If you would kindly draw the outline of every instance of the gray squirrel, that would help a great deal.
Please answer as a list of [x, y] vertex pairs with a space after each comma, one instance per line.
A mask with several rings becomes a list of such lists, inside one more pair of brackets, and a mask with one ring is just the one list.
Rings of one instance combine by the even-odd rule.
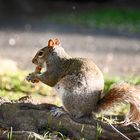
[[[140, 89], [135, 86], [125, 83], [118, 84], [114, 86], [105, 94], [103, 93], [104, 85], [104, 78], [102, 73], [98, 67], [90, 59], [82, 58], [74, 58], [68, 55], [63, 48], [62, 48], [58, 39], [50, 39], [47, 46], [39, 50], [31, 61], [37, 66], [35, 72], [31, 73], [27, 76], [27, 80], [34, 83], [40, 81], [44, 83], [49, 86], [54, 87], [58, 93], [62, 101], [64, 109], [68, 113], [75, 118], [79, 118], [85, 116], [90, 116], [93, 112], [96, 113], [107, 110], [113, 107], [116, 103], [126, 102], [130, 103], [130, 110], [128, 116], [130, 122], [139, 123], [140, 121]], [[44, 64], [47, 66], [45, 72], [41, 73], [41, 70]]]

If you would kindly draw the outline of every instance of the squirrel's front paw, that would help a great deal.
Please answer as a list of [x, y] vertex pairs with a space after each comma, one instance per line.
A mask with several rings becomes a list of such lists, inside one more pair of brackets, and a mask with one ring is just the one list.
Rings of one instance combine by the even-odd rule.
[[27, 81], [30, 82], [35, 83], [39, 82], [39, 81], [36, 76], [35, 73], [30, 73], [26, 78]]

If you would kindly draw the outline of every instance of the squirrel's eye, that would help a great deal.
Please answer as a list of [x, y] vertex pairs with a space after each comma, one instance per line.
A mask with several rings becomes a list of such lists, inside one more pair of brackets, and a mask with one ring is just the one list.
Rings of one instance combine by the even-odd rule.
[[43, 54], [43, 52], [41, 51], [37, 54], [40, 56], [44, 55]]

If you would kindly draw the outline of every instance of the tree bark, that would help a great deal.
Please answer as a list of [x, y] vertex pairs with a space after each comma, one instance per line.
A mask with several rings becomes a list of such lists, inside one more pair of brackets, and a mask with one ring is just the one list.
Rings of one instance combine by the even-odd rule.
[[[0, 98], [0, 128], [5, 129], [9, 129], [8, 133], [0, 133], [0, 138], [6, 139], [9, 134], [10, 128], [12, 127], [12, 136], [18, 140], [23, 140], [28, 138], [26, 137], [30, 134], [34, 135], [29, 139], [33, 139], [35, 133], [39, 133], [44, 128], [48, 127], [53, 130], [57, 130], [58, 131], [63, 129], [68, 132], [69, 135], [78, 139], [83, 137], [89, 139], [93, 140], [96, 138], [97, 134], [97, 124], [102, 127], [102, 132], [100, 135], [99, 139], [104, 140], [112, 140], [116, 139], [118, 140], [122, 140], [124, 139], [121, 135], [114, 131], [110, 125], [94, 118], [93, 117], [92, 122], [91, 124], [79, 123], [71, 119], [70, 115], [66, 114], [59, 117], [54, 117], [51, 113], [52, 106], [53, 107], [58, 108], [60, 108], [56, 106], [51, 104], [36, 104], [30, 99], [32, 98], [23, 98], [17, 101], [9, 101], [5, 100], [2, 98]], [[131, 126], [129, 126], [115, 125], [116, 128], [129, 138], [133, 140], [138, 138], [139, 136], [140, 138], [140, 132], [136, 130]], [[41, 139], [41, 136], [40, 138], [38, 137], [37, 139]]]

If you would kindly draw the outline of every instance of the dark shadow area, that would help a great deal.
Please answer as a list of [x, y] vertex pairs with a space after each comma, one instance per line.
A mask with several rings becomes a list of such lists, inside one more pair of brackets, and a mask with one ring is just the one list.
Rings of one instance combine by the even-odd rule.
[[49, 21], [49, 17], [54, 14], [66, 12], [76, 14], [74, 13], [78, 13], [93, 10], [109, 8], [115, 8], [132, 9], [139, 9], [140, 5], [140, 1], [138, 0], [134, 1], [130, 0], [122, 0], [124, 1], [116, 0], [98, 0], [90, 1], [92, 0], [84, 1], [86, 0], [66, 1], [51, 1], [39, 0], [34, 2], [34, 0], [10, 0], [12, 1], [4, 0], [0, 0], [0, 30], [3, 31], [21, 31], [36, 32], [34, 33], [41, 32], [45, 32], [50, 31], [58, 33], [67, 33], [72, 34], [77, 33], [75, 34], [92, 35], [107, 36], [111, 37], [115, 36], [119, 37], [134, 38], [140, 38], [140, 33], [138, 32], [134, 33], [130, 33], [126, 31], [120, 31], [116, 29], [107, 29], [93, 28], [84, 26], [76, 25], [61, 24]]

